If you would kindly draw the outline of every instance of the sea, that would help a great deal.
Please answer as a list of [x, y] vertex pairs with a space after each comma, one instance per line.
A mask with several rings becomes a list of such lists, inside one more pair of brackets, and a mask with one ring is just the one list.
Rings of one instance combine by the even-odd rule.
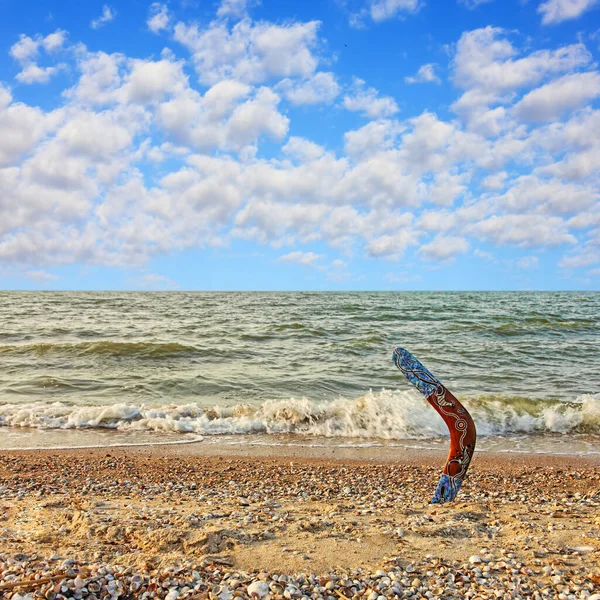
[[394, 366], [391, 353], [397, 345], [408, 349], [463, 402], [474, 418], [478, 433], [478, 451], [523, 452], [582, 455], [600, 453], [600, 293], [572, 292], [277, 292], [45, 292], [0, 292], [0, 449], [88, 447], [166, 444], [213, 444], [280, 446], [448, 448], [448, 433], [442, 420]]

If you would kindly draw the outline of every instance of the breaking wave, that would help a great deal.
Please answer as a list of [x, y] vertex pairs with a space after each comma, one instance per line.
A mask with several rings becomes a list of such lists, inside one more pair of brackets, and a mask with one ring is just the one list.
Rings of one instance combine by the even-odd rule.
[[[438, 438], [447, 435], [446, 427], [434, 410], [415, 392], [382, 390], [351, 400], [341, 398], [329, 401], [313, 401], [306, 399], [271, 400], [256, 406], [247, 404], [208, 408], [195, 404], [160, 406], [117, 404], [106, 406], [77, 406], [59, 402], [10, 403], [0, 404], [0, 426], [45, 429], [106, 429], [122, 431], [148, 431], [203, 435], [242, 434], [275, 434], [290, 433], [320, 436], [377, 439], [415, 439]], [[572, 402], [564, 402], [513, 397], [489, 396], [462, 399], [474, 418], [479, 435], [498, 435], [548, 433], [600, 433], [600, 394], [580, 396]]]

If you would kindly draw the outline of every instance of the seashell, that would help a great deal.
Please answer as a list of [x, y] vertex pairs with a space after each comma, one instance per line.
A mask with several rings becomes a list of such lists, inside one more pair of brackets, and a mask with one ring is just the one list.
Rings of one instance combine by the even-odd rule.
[[101, 584], [99, 582], [95, 581], [91, 581], [87, 586], [89, 591], [93, 593], [99, 592], [102, 588]]

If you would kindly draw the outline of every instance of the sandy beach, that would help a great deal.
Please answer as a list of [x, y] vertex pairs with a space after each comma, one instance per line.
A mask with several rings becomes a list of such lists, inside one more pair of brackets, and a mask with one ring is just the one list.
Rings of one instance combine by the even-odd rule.
[[600, 586], [600, 458], [541, 455], [479, 454], [455, 503], [440, 506], [428, 504], [444, 461], [442, 452], [408, 452], [378, 456], [382, 449], [273, 449], [195, 444], [191, 445], [4, 453], [0, 460], [0, 597], [7, 598], [220, 598], [301, 598], [335, 600], [438, 597], [459, 598], [599, 598]]

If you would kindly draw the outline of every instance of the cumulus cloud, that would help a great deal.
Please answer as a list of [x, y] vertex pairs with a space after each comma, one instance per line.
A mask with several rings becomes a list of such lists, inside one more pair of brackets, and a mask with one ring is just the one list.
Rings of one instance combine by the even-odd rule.
[[346, 95], [343, 100], [343, 106], [350, 111], [360, 112], [365, 116], [372, 118], [383, 118], [391, 116], [397, 113], [399, 109], [395, 101], [392, 97], [379, 97], [378, 91], [374, 88], [367, 88], [364, 81], [355, 77], [353, 84], [353, 90], [351, 95]]
[[464, 89], [477, 89], [483, 94], [503, 94], [512, 92], [526, 86], [533, 86], [547, 75], [565, 72], [588, 65], [591, 61], [591, 55], [582, 43], [564, 46], [556, 50], [540, 50], [518, 59], [518, 51], [506, 37], [502, 37], [505, 32], [501, 28], [489, 27], [463, 33], [458, 43], [453, 63], [454, 69], [453, 79], [456, 85]]
[[577, 18], [585, 12], [597, 4], [597, 0], [547, 0], [539, 4], [538, 11], [542, 16], [542, 24], [547, 25], [554, 25], [569, 20]]
[[[593, 267], [598, 263], [600, 141], [600, 111], [594, 108], [599, 76], [583, 44], [531, 51], [522, 50], [507, 32], [492, 27], [464, 33], [457, 43], [450, 74], [459, 94], [452, 117], [429, 110], [401, 117], [395, 100], [356, 78], [346, 89], [339, 104], [331, 106], [346, 82], [333, 72], [319, 70], [321, 62], [332, 65], [316, 22], [255, 22], [246, 16], [239, 23], [226, 14], [205, 24], [151, 21], [166, 5], [152, 7], [147, 28], [161, 32], [166, 28], [185, 47], [150, 57], [91, 51], [80, 45], [60, 55], [75, 76], [56, 110], [44, 110], [15, 100], [19, 92], [0, 84], [0, 260], [38, 267], [69, 263], [143, 266], [152, 256], [184, 249], [226, 245], [236, 238], [280, 248], [280, 261], [318, 267], [328, 277], [348, 277], [346, 260], [328, 261], [312, 245], [375, 260], [451, 261], [474, 246], [530, 248], [521, 265], [532, 268], [538, 249], [560, 246], [566, 253], [560, 265], [569, 269]], [[37, 66], [38, 57], [61, 52], [66, 35], [59, 30], [50, 38], [21, 36], [10, 52], [23, 68], [57, 68]], [[339, 114], [340, 106], [368, 119], [352, 129], [336, 129], [333, 139], [318, 132]], [[307, 119], [316, 114], [314, 137], [292, 120], [300, 113]], [[139, 275], [156, 288], [168, 282], [145, 270]], [[477, 248], [474, 256], [488, 256]]]
[[554, 247], [566, 244], [577, 244], [577, 238], [568, 232], [565, 221], [559, 217], [548, 217], [542, 220], [537, 214], [507, 214], [500, 216], [494, 215], [469, 227], [471, 233], [476, 236], [499, 245], [512, 244], [523, 247]]
[[368, 256], [372, 258], [382, 258], [395, 261], [400, 260], [409, 246], [416, 245], [420, 236], [420, 232], [406, 228], [398, 231], [392, 234], [387, 234], [373, 239], [366, 244], [366, 251]]
[[416, 13], [422, 6], [421, 0], [371, 0], [370, 5], [370, 14], [374, 22], [379, 22], [407, 13]]
[[116, 11], [108, 5], [104, 5], [103, 7], [101, 16], [95, 19], [90, 22], [90, 27], [93, 29], [97, 29], [104, 26], [104, 25], [113, 20], [116, 16]]
[[399, 134], [406, 130], [406, 126], [396, 121], [382, 119], [380, 120], [372, 121], [357, 130], [348, 131], [344, 135], [345, 151], [348, 156], [357, 157], [375, 153], [392, 148]]
[[41, 67], [37, 64], [40, 48], [44, 49], [46, 53], [51, 55], [59, 51], [63, 46], [67, 37], [67, 32], [59, 29], [45, 37], [38, 35], [33, 38], [23, 34], [20, 36], [19, 41], [12, 45], [9, 52], [11, 56], [21, 64], [22, 70], [15, 78], [20, 82], [25, 84], [42, 83], [48, 82], [52, 76], [65, 67], [64, 63], [56, 66]]
[[40, 42], [39, 39], [34, 40], [34, 39], [21, 33], [19, 41], [12, 45], [9, 52], [13, 58], [21, 63], [26, 62], [35, 58], [39, 51]]
[[514, 112], [517, 118], [530, 121], [546, 121], [560, 118], [566, 112], [584, 106], [587, 102], [600, 96], [600, 74], [596, 72], [570, 74], [564, 76], [530, 92], [521, 99], [514, 107]]
[[577, 251], [565, 256], [559, 263], [559, 267], [567, 269], [572, 269], [581, 268], [600, 263], [600, 249], [593, 245], [585, 245]]
[[148, 29], [154, 33], [158, 33], [169, 28], [170, 22], [170, 17], [167, 5], [159, 2], [155, 2], [150, 5], [147, 23]]
[[319, 72], [314, 75], [306, 79], [295, 82], [289, 79], [285, 79], [278, 84], [278, 89], [282, 91], [283, 95], [294, 105], [327, 104], [332, 102], [339, 95], [339, 86], [333, 73], [325, 72]]
[[307, 139], [296, 137], [290, 137], [287, 143], [282, 148], [283, 152], [303, 162], [308, 162], [316, 160], [323, 156], [325, 152], [324, 148]]
[[294, 251], [282, 256], [278, 260], [282, 262], [291, 262], [299, 264], [305, 266], [314, 266], [315, 262], [323, 258], [325, 256], [310, 252]]
[[217, 17], [229, 17], [241, 19], [247, 15], [247, 11], [251, 4], [259, 3], [246, 0], [222, 0], [221, 4], [217, 12]]
[[410, 84], [423, 83], [441, 83], [440, 79], [435, 72], [436, 65], [432, 63], [421, 65], [418, 71], [415, 76], [409, 76], [405, 77], [405, 82]]
[[58, 72], [61, 67], [46, 67], [42, 68], [35, 64], [29, 64], [23, 68], [23, 70], [15, 77], [19, 82], [27, 84], [38, 83], [45, 83], [49, 81], [52, 76]]
[[419, 254], [427, 260], [434, 261], [446, 261], [454, 259], [457, 255], [466, 253], [470, 247], [469, 243], [465, 238], [448, 236], [437, 236], [433, 241], [420, 247]]
[[62, 48], [66, 40], [68, 34], [66, 31], [58, 29], [41, 40], [41, 44], [46, 51], [46, 52], [51, 53], [55, 52]]
[[501, 189], [505, 186], [506, 178], [507, 180], [508, 174], [504, 171], [503, 171], [489, 175], [483, 179], [482, 184], [484, 188], [492, 190]]
[[494, 0], [458, 0], [458, 3], [464, 5], [467, 9], [472, 10], [476, 9], [479, 5], [486, 4], [493, 1]]
[[209, 86], [223, 79], [233, 79], [247, 83], [261, 83], [274, 78], [295, 77], [310, 77], [315, 71], [319, 62], [317, 57], [313, 52], [317, 44], [317, 34], [320, 23], [316, 21], [278, 25], [265, 22], [254, 23], [248, 20], [242, 20], [230, 29], [227, 23], [218, 21], [211, 23], [207, 29], [200, 29], [197, 24], [176, 23], [174, 34], [174, 39], [189, 49], [200, 80]]
[[467, 124], [470, 129], [487, 136], [499, 134], [509, 128], [509, 124], [507, 112], [503, 105], [509, 104], [514, 101], [514, 95], [524, 89], [531, 89], [549, 77], [569, 73], [587, 66], [591, 63], [592, 56], [582, 43], [577, 43], [561, 47], [555, 50], [537, 50], [525, 56], [519, 56], [519, 51], [506, 36], [507, 32], [499, 28], [489, 26], [484, 28], [463, 33], [457, 44], [452, 66], [452, 80], [456, 86], [464, 90], [463, 94], [451, 107]]

